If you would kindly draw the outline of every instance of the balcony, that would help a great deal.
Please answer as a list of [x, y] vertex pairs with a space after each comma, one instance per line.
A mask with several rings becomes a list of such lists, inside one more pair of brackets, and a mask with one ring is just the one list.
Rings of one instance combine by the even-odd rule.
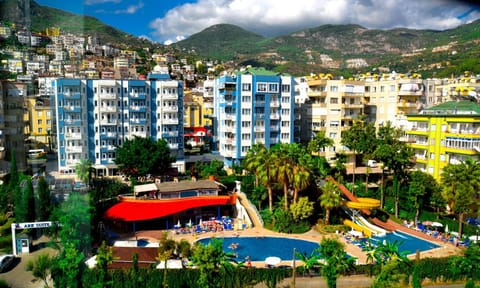
[[131, 112], [139, 112], [143, 113], [147, 112], [147, 107], [145, 106], [138, 106], [130, 105], [129, 108]]
[[280, 115], [277, 113], [272, 113], [274, 114], [270, 114], [270, 119], [276, 120], [280, 119]]
[[64, 106], [64, 112], [68, 113], [69, 112], [80, 113], [81, 111], [81, 107], [79, 106]]
[[[131, 99], [135, 99], [142, 100], [146, 99], [146, 93], [133, 93], [129, 95]], [[175, 93], [174, 95], [177, 97], [177, 96]], [[164, 96], [166, 95], [163, 95], [163, 98], [165, 98]]]
[[115, 106], [101, 106], [100, 109], [102, 111], [110, 112], [113, 113], [117, 112], [117, 107]]
[[[179, 121], [178, 119], [163, 119], [162, 123], [164, 124], [171, 125], [178, 125]], [[146, 124], [146, 120], [142, 120], [144, 121], [144, 124]], [[133, 124], [141, 124], [139, 123], [134, 123], [130, 122]]]
[[145, 131], [138, 131], [134, 132], [130, 132], [131, 137], [132, 136], [135, 136], [143, 138], [146, 138], [147, 136], [147, 132]]
[[[133, 119], [130, 119], [129, 122], [131, 124], [142, 125], [146, 125], [147, 121], [145, 118], [137, 118]], [[177, 122], [178, 124], [178, 119]], [[165, 124], [165, 121], [164, 122]]]
[[102, 151], [113, 151], [117, 148], [113, 145], [101, 145], [101, 147], [100, 147]]
[[164, 112], [178, 112], [178, 106], [164, 106], [160, 109]]
[[113, 125], [117, 125], [117, 121], [113, 120], [104, 119], [100, 120], [100, 125], [107, 126]]
[[82, 153], [83, 151], [83, 147], [81, 146], [68, 146], [65, 148], [66, 152], [71, 153]]
[[72, 93], [66, 92], [68, 93], [64, 93], [63, 95], [65, 98], [72, 99], [81, 99], [81, 94], [79, 93]]
[[170, 149], [174, 150], [178, 150], [179, 148], [179, 144], [177, 143], [169, 143], [168, 145]]
[[104, 99], [115, 100], [117, 99], [117, 94], [113, 93], [100, 93], [99, 96], [100, 99]]
[[118, 134], [114, 132], [103, 132], [100, 134], [101, 138], [116, 138]]
[[82, 139], [82, 134], [80, 133], [66, 133], [64, 134], [66, 139]]
[[66, 120], [64, 120], [64, 125], [67, 126], [82, 126], [82, 120], [78, 120], [68, 119]]
[[[178, 94], [162, 94], [162, 99], [176, 99], [174, 100], [178, 99]], [[135, 98], [138, 99], [140, 98]], [[144, 97], [143, 99], [145, 99]]]
[[173, 131], [169, 132], [163, 132], [162, 134], [162, 138], [177, 137], [178, 137], [179, 134], [178, 131]]

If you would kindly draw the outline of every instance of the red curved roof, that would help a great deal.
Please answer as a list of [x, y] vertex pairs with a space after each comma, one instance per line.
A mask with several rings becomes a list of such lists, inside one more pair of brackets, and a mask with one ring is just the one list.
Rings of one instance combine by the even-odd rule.
[[232, 195], [230, 196], [205, 196], [186, 198], [163, 200], [139, 200], [122, 198], [122, 202], [116, 204], [107, 210], [105, 214], [105, 217], [112, 220], [133, 221], [150, 220], [178, 213], [185, 210], [206, 206], [223, 205], [232, 205], [236, 203], [236, 195]]

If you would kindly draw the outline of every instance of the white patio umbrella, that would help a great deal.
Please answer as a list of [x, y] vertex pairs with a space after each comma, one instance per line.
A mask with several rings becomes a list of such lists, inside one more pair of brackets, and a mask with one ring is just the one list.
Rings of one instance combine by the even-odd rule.
[[265, 263], [268, 265], [274, 266], [280, 263], [281, 262], [281, 258], [273, 256], [272, 256], [265, 258]]
[[432, 222], [432, 224], [431, 225], [435, 227], [443, 227], [443, 224], [438, 222]]
[[449, 230], [448, 223], [445, 228], [445, 232], [447, 232], [448, 234]]
[[187, 226], [190, 227], [192, 226], [192, 221], [190, 217], [188, 224], [187, 222]]

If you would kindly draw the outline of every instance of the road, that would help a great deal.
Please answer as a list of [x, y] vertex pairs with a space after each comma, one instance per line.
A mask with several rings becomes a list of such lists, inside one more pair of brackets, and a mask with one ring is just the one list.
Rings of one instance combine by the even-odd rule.
[[[35, 259], [39, 255], [43, 253], [48, 253], [51, 255], [55, 255], [56, 252], [53, 248], [44, 247], [48, 240], [44, 237], [40, 237], [39, 241], [34, 241], [33, 252], [29, 254], [18, 255], [18, 258], [13, 267], [9, 271], [0, 274], [0, 279], [5, 280], [11, 288], [43, 288], [44, 284], [42, 280], [38, 280], [33, 277], [32, 273], [26, 270], [26, 266], [29, 261]], [[50, 285], [51, 288], [54, 285]]]

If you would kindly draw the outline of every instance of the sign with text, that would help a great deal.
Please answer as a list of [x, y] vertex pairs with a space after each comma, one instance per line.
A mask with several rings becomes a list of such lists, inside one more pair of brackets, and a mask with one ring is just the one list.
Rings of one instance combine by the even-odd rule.
[[52, 226], [52, 222], [50, 221], [46, 221], [42, 222], [32, 222], [20, 223], [16, 223], [12, 224], [12, 226], [15, 225], [15, 229], [24, 229], [43, 228], [47, 228]]

